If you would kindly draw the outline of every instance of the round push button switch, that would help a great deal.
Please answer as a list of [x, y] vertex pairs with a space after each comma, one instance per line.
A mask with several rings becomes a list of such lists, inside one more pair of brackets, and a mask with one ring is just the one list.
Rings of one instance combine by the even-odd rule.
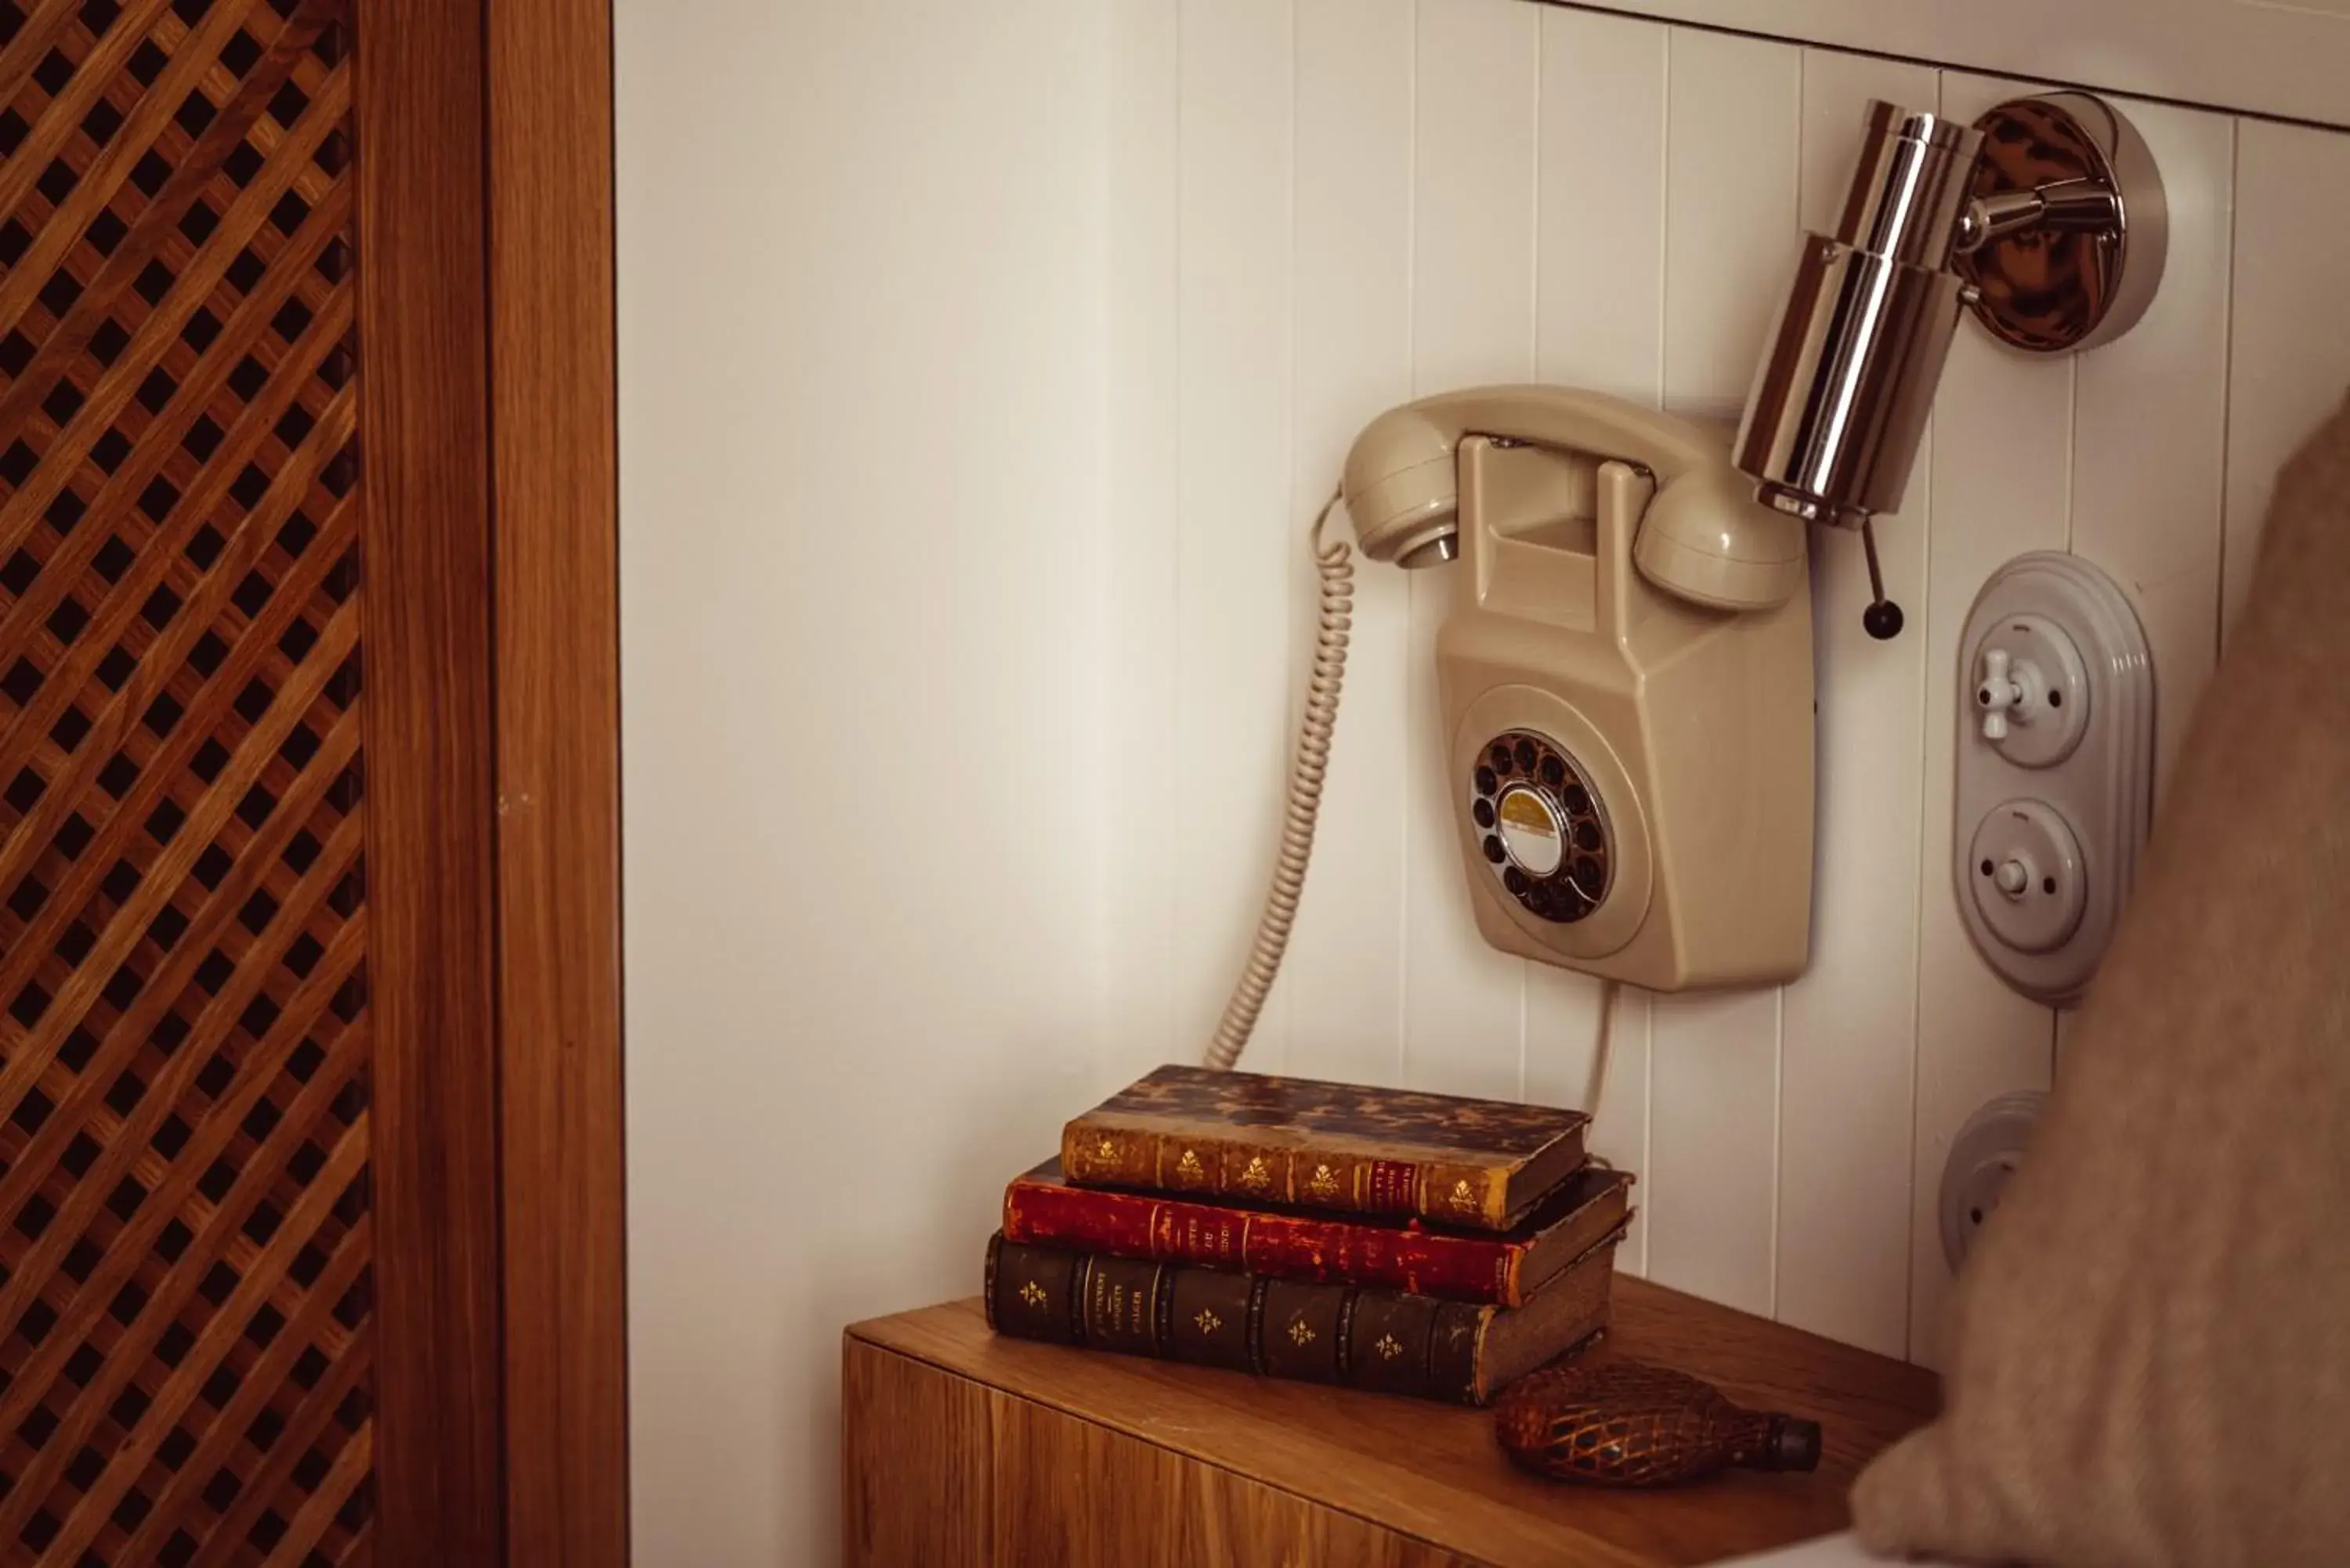
[[2044, 953], [2060, 947], [2080, 926], [2086, 904], [2087, 884], [2081, 846], [2066, 818], [2046, 803], [2031, 798], [2003, 801], [1983, 818], [1973, 838], [1969, 857], [1975, 869], [1969, 880], [1974, 906], [1993, 938], [2021, 953]]

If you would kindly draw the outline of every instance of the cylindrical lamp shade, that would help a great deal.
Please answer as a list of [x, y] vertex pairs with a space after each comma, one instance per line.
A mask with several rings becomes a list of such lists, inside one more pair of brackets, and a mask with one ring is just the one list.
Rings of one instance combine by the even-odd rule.
[[1973, 130], [1936, 116], [1877, 101], [1867, 109], [1865, 143], [1834, 236], [1808, 234], [1747, 402], [1733, 457], [1767, 504], [1807, 520], [1856, 526], [1873, 514], [1897, 509], [1901, 500], [1963, 302], [1964, 284], [1950, 268], [1981, 138]]

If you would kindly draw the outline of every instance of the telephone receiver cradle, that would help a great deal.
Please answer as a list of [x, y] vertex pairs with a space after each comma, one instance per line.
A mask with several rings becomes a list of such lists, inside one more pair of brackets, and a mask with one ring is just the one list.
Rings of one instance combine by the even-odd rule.
[[1417, 568], [1455, 565], [1437, 642], [1445, 783], [1480, 934], [1503, 950], [1660, 991], [1774, 982], [1797, 975], [1807, 961], [1814, 818], [1812, 626], [1803, 523], [1759, 505], [1730, 459], [1731, 431], [1590, 391], [1527, 385], [1453, 391], [1387, 411], [1367, 427], [1349, 452], [1341, 492], [1364, 555]]

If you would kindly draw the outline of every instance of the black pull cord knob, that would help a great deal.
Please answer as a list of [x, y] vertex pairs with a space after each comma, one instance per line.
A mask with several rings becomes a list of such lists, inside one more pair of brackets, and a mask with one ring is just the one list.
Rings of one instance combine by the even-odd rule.
[[1873, 531], [1873, 520], [1865, 519], [1861, 525], [1872, 599], [1863, 617], [1864, 628], [1871, 638], [1882, 641], [1897, 638], [1903, 628], [1905, 619], [1901, 607], [1885, 596], [1877, 551]]

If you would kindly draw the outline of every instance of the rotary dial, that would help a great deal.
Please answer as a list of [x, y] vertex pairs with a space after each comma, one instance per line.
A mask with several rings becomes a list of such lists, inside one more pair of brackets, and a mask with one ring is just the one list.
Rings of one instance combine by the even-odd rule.
[[1482, 857], [1503, 889], [1538, 918], [1563, 925], [1588, 917], [1605, 899], [1610, 884], [1612, 845], [1602, 806], [1572, 757], [1556, 742], [1534, 731], [1513, 730], [1493, 737], [1471, 768], [1468, 805]]

